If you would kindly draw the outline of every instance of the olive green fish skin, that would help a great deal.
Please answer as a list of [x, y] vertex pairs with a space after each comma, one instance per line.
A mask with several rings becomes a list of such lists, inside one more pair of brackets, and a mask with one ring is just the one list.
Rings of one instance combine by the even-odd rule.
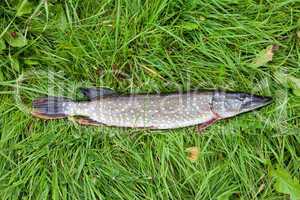
[[95, 100], [80, 102], [63, 102], [64, 113], [67, 115], [76, 116], [76, 115], [85, 116], [93, 120], [105, 125], [123, 127], [134, 127], [156, 129], [170, 129], [190, 126], [204, 123], [214, 119], [221, 119], [226, 118], [261, 107], [270, 103], [270, 97], [255, 96], [250, 94], [242, 93], [207, 92], [191, 92], [187, 93], [178, 93], [163, 95], [154, 94], [142, 95], [130, 95], [126, 96], [118, 95], [112, 95], [104, 96]]

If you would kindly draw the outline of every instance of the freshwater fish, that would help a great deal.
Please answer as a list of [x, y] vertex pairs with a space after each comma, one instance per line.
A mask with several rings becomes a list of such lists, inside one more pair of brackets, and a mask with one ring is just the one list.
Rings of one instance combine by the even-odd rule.
[[272, 97], [254, 95], [246, 93], [240, 93], [216, 91], [193, 91], [182, 93], [158, 94], [130, 94], [126, 95], [120, 94], [110, 89], [102, 88], [82, 88], [81, 92], [89, 99], [84, 101], [74, 101], [70, 99], [61, 97], [45, 97], [34, 100], [32, 104], [33, 108], [32, 115], [44, 119], [55, 119], [64, 118], [70, 116], [76, 116], [75, 120], [80, 124], [85, 125], [103, 125], [121, 127], [157, 129], [169, 129], [185, 127], [197, 125], [199, 132], [220, 120], [231, 117], [266, 106], [272, 102]]

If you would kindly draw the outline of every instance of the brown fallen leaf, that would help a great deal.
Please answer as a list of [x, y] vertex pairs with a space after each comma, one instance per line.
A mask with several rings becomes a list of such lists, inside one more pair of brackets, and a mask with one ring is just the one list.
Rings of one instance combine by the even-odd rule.
[[266, 49], [262, 50], [254, 60], [252, 64], [255, 67], [259, 67], [264, 65], [270, 61], [274, 60], [273, 59], [274, 52], [278, 50], [279, 48], [279, 46], [277, 45], [269, 45]]
[[185, 150], [189, 153], [188, 154], [187, 158], [191, 161], [196, 161], [198, 159], [199, 153], [199, 148], [194, 146], [195, 147], [190, 147]]
[[263, 183], [262, 183], [259, 188], [257, 194], [261, 193], [265, 188], [265, 184]]

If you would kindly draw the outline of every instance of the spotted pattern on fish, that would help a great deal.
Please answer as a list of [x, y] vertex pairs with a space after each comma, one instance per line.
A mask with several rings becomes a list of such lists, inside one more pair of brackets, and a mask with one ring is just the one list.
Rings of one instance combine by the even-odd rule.
[[88, 101], [75, 102], [67, 99], [56, 97], [49, 98], [48, 100], [44, 98], [37, 100], [32, 105], [36, 109], [32, 114], [38, 117], [48, 116], [49, 118], [59, 116], [84, 116], [96, 123], [112, 126], [125, 127], [134, 127], [160, 129], [169, 129], [190, 126], [202, 123], [202, 127], [209, 125], [217, 120], [234, 116], [240, 113], [246, 112], [263, 106], [269, 104], [271, 100], [269, 97], [264, 97], [243, 93], [227, 93], [215, 91], [209, 92], [195, 92], [164, 94], [145, 94], [123, 95], [114, 94], [112, 91], [106, 90], [98, 92], [101, 95], [97, 95], [97, 90], [85, 91], [92, 98]]
[[110, 126], [135, 127], [143, 127], [150, 128], [165, 129], [189, 126], [201, 123], [214, 117], [210, 110], [209, 105], [212, 96], [208, 94], [185, 94], [185, 98], [182, 98], [182, 94], [158, 95], [140, 95], [112, 97], [106, 97], [90, 102], [68, 102], [64, 104], [65, 112], [69, 115], [79, 115], [88, 116], [94, 120]]

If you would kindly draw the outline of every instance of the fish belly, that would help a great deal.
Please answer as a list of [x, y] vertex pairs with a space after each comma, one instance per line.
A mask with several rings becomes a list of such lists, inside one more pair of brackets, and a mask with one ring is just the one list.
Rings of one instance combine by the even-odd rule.
[[139, 95], [125, 96], [107, 97], [92, 103], [89, 105], [90, 109], [89, 117], [97, 121], [110, 126], [131, 127], [141, 127], [157, 129], [166, 129], [190, 126], [202, 123], [211, 120], [213, 115], [210, 109], [211, 93], [187, 93], [185, 94], [153, 95]]

